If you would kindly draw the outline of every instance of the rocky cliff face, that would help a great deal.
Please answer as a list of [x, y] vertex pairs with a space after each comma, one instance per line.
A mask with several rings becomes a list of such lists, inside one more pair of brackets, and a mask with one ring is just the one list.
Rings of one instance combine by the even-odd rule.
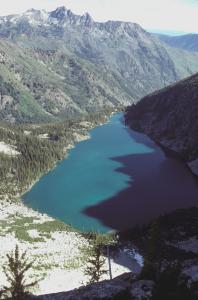
[[129, 126], [150, 136], [151, 138], [165, 147], [172, 150], [180, 155], [189, 165], [194, 173], [198, 174], [197, 170], [198, 154], [198, 141], [197, 137], [198, 127], [198, 73], [176, 84], [152, 94], [144, 98], [136, 105], [129, 107], [126, 113], [126, 121]]
[[145, 95], [155, 90], [165, 86], [193, 73], [198, 71], [198, 54], [171, 48], [162, 43], [152, 35], [147, 32], [137, 24], [127, 22], [111, 21], [103, 23], [95, 22], [88, 13], [82, 16], [75, 15], [64, 7], [59, 7], [55, 11], [49, 12], [31, 9], [22, 14], [0, 17], [0, 67], [2, 86], [10, 85], [14, 91], [14, 98], [7, 88], [0, 91], [3, 97], [12, 96], [13, 102], [3, 102], [0, 109], [1, 118], [15, 122], [32, 122], [58, 119], [62, 117], [74, 116], [92, 111], [100, 110], [106, 106], [110, 107], [125, 106], [136, 102]]

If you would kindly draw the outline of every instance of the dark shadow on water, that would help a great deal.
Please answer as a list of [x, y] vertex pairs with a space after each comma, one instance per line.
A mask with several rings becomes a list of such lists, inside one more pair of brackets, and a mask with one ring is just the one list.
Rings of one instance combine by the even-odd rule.
[[130, 131], [132, 138], [141, 143], [153, 149], [153, 153], [133, 154], [121, 157], [110, 158], [120, 163], [122, 166], [115, 171], [120, 172], [129, 176], [129, 186], [111, 198], [107, 199], [96, 205], [87, 208], [82, 212], [91, 217], [98, 219], [102, 224], [115, 230], [121, 230], [129, 228], [137, 224], [141, 225], [162, 214], [173, 211], [178, 208], [192, 207], [198, 205], [198, 181], [190, 172], [186, 166], [180, 160], [166, 154], [147, 137], [136, 132]]

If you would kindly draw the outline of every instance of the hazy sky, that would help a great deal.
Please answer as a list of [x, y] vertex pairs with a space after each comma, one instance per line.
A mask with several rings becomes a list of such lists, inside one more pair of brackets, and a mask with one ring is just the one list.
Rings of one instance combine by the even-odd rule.
[[198, 32], [198, 0], [0, 0], [0, 15], [12, 14], [22, 12], [32, 7], [40, 9], [52, 10], [58, 6], [63, 5], [71, 9], [74, 13], [81, 14], [85, 12], [89, 12], [95, 20], [101, 21], [110, 20], [108, 19], [129, 21], [138, 23], [146, 29], [154, 29], [187, 32]]

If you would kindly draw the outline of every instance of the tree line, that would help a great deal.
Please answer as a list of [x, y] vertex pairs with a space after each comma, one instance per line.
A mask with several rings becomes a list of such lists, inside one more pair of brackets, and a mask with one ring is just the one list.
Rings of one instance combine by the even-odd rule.
[[[44, 173], [53, 167], [56, 162], [64, 158], [65, 154], [65, 148], [74, 141], [73, 133], [76, 131], [86, 134], [89, 129], [81, 125], [81, 122], [85, 121], [90, 123], [94, 126], [104, 122], [113, 110], [105, 108], [106, 110], [96, 113], [86, 115], [78, 119], [66, 120], [61, 122], [45, 124], [31, 125], [24, 124], [20, 125], [14, 125], [3, 123], [0, 124], [0, 141], [3, 141], [8, 144], [13, 145], [20, 154], [11, 156], [0, 152], [0, 175], [1, 187], [0, 194], [5, 193], [6, 189], [7, 183], [16, 183], [20, 191], [22, 191], [35, 180]], [[47, 132], [48, 138], [39, 138], [39, 135], [45, 134]]]

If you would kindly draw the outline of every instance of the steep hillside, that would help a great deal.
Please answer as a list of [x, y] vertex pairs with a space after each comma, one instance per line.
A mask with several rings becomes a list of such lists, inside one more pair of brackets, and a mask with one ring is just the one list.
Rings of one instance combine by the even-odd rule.
[[82, 60], [69, 53], [60, 50], [48, 51], [25, 49], [4, 40], [0, 42], [0, 118], [12, 122], [33, 122], [55, 120], [62, 116], [77, 116], [82, 113], [94, 111], [106, 106], [112, 107], [114, 105], [125, 105], [131, 101], [130, 97], [124, 90], [119, 87], [119, 83], [110, 72], [97, 70], [93, 64]]
[[171, 48], [162, 43], [138, 25], [133, 23], [110, 21], [104, 23], [94, 22], [90, 15], [77, 16], [64, 7], [59, 7], [55, 11], [49, 12], [32, 9], [23, 14], [0, 17], [0, 62], [1, 88], [0, 118], [14, 122], [30, 122], [52, 120], [62, 117], [84, 114], [91, 111], [96, 111], [102, 108], [124, 106], [137, 102], [140, 98], [153, 91], [194, 73], [198, 71], [198, 54]]
[[161, 41], [165, 42], [167, 44], [172, 47], [179, 48], [184, 50], [193, 51], [198, 51], [198, 34], [187, 34], [179, 36], [170, 36], [161, 34], [157, 34], [157, 35]]
[[139, 103], [128, 108], [126, 114], [126, 121], [132, 128], [145, 133], [162, 145], [178, 153], [184, 160], [188, 162], [193, 172], [198, 174], [198, 141], [197, 137], [198, 127], [198, 73], [174, 85], [156, 92], [142, 99]]

